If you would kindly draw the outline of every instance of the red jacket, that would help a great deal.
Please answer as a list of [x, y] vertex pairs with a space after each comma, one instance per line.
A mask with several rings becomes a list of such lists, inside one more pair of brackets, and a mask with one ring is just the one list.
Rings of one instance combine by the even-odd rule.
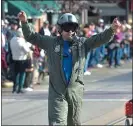
[[33, 52], [33, 57], [39, 58], [40, 57], [40, 53], [41, 49], [39, 47], [35, 46], [35, 48]]
[[6, 69], [8, 66], [7, 67], [6, 56], [6, 50], [5, 52], [4, 48], [1, 47], [1, 67], [2, 69]]

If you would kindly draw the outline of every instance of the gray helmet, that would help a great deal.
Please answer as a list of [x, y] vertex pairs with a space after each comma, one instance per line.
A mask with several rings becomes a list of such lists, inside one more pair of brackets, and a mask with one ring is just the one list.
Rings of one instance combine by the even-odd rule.
[[73, 23], [77, 25], [78, 27], [78, 21], [74, 15], [70, 13], [66, 13], [62, 15], [59, 19], [57, 23], [58, 25], [62, 25], [66, 23]]

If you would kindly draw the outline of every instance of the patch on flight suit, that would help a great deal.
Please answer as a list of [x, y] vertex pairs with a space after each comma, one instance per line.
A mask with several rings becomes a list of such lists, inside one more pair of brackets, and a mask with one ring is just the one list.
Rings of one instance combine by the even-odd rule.
[[60, 45], [57, 45], [54, 50], [56, 53], [60, 52]]

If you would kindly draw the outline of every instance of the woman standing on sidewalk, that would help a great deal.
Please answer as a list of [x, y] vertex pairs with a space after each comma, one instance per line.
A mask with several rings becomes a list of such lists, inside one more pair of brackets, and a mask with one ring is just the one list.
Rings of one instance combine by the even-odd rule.
[[[30, 50], [26, 41], [25, 40], [21, 29], [17, 31], [17, 36], [12, 38], [10, 42], [10, 46], [12, 54], [13, 60], [14, 60], [15, 68], [15, 75], [16, 79], [13, 87], [13, 91], [11, 92], [23, 93], [24, 91], [22, 89], [24, 84], [25, 78], [25, 71], [27, 67], [26, 65], [27, 65], [28, 54], [30, 51]], [[18, 85], [18, 90], [17, 88]]]

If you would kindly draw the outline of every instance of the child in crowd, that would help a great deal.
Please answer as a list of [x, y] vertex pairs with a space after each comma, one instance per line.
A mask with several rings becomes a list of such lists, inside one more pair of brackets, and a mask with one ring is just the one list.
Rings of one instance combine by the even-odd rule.
[[26, 71], [26, 77], [24, 85], [26, 91], [33, 91], [33, 89], [31, 88], [33, 76], [33, 72], [34, 68], [33, 70], [34, 65], [33, 64], [32, 51], [30, 51], [29, 55], [28, 53], [27, 66], [26, 64], [27, 67], [25, 71]]
[[[39, 71], [38, 84], [40, 84], [40, 81], [43, 80], [44, 80], [45, 72], [46, 72], [45, 67], [45, 57], [41, 56], [40, 55], [39, 62], [39, 70], [37, 71]], [[41, 77], [42, 77], [42, 78], [41, 79]]]

